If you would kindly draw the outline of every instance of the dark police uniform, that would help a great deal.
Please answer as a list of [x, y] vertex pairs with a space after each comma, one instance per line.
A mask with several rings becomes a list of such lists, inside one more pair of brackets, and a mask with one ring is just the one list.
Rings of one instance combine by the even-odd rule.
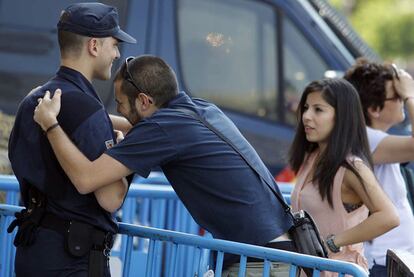
[[106, 153], [143, 177], [147, 177], [153, 167], [160, 166], [179, 197], [185, 205], [197, 223], [211, 233], [216, 238], [236, 241], [259, 245], [263, 245], [287, 232], [292, 225], [292, 221], [265, 182], [256, 174], [236, 151], [198, 120], [178, 109], [189, 109], [206, 118], [217, 126], [238, 144], [239, 148], [251, 148], [250, 152], [253, 162], [259, 166], [263, 174], [267, 174], [279, 194], [281, 194], [273, 178], [260, 159], [258, 155], [223, 113], [214, 105], [204, 101], [190, 99], [185, 93], [180, 92], [177, 97], [170, 102], [167, 108], [161, 108], [148, 118], [143, 119], [130, 130], [122, 142], [110, 149]]
[[[19, 182], [23, 202], [26, 208], [23, 212], [16, 214], [16, 218], [8, 228], [9, 233], [14, 227], [19, 226], [14, 242], [17, 247], [15, 263], [17, 276], [110, 276], [107, 255], [112, 243], [112, 234], [117, 232], [117, 224], [112, 215], [100, 207], [94, 194], [80, 195], [59, 164], [45, 135], [33, 119], [33, 113], [39, 97], [43, 97], [46, 89], [53, 93], [57, 88], [62, 89], [62, 105], [58, 120], [60, 126], [83, 154], [92, 161], [98, 158], [105, 150], [113, 145], [115, 140], [112, 123], [92, 85], [80, 72], [62, 66], [54, 78], [25, 98], [19, 106], [15, 123], [9, 142], [9, 157], [15, 174]], [[112, 37], [121, 42], [136, 43], [135, 39], [120, 29], [117, 8], [100, 3], [76, 3], [67, 7], [61, 14], [57, 27], [59, 31], [68, 32], [87, 37], [100, 38]], [[69, 46], [63, 43], [64, 50], [68, 50]]]
[[[30, 204], [29, 191], [32, 186], [36, 188], [46, 196], [46, 213], [54, 215], [63, 220], [76, 220], [80, 222], [88, 223], [105, 232], [117, 233], [117, 224], [112, 215], [100, 207], [93, 193], [83, 195], [79, 193], [61, 168], [45, 135], [39, 125], [33, 121], [33, 112], [37, 104], [37, 99], [43, 96], [46, 90], [53, 92], [58, 88], [62, 88], [62, 107], [58, 117], [58, 121], [61, 127], [84, 155], [91, 160], [98, 158], [106, 149], [113, 145], [115, 140], [112, 124], [101, 101], [89, 81], [77, 71], [66, 67], [61, 67], [54, 78], [33, 93], [25, 97], [19, 107], [9, 143], [9, 157], [15, 174], [19, 182], [23, 201], [26, 207]], [[17, 247], [15, 266], [17, 276], [87, 276], [88, 268], [88, 255], [78, 258], [69, 255], [65, 248], [65, 240], [62, 234], [40, 224], [37, 229], [34, 244], [24, 247]], [[107, 266], [105, 273], [109, 274]]]

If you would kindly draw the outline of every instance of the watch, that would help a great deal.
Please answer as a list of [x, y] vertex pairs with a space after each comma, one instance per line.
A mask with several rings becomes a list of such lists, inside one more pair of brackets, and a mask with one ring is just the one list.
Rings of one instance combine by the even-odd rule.
[[328, 236], [326, 240], [326, 244], [330, 251], [334, 253], [337, 253], [341, 251], [341, 248], [336, 245], [335, 245], [334, 241], [335, 235], [332, 234]]

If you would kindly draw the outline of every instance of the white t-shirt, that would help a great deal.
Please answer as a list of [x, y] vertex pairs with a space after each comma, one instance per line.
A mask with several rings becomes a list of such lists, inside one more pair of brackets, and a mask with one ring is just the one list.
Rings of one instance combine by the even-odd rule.
[[[379, 182], [383, 189], [395, 206], [400, 218], [400, 225], [388, 232], [374, 239], [372, 243], [368, 242], [364, 243], [365, 251], [365, 255], [368, 261], [370, 269], [374, 264], [374, 259], [376, 264], [386, 266], [386, 253], [387, 249], [395, 249], [408, 251], [410, 253], [414, 254], [414, 217], [407, 198], [407, 192], [404, 179], [400, 171], [400, 165], [397, 163], [388, 164], [380, 164], [374, 166], [374, 172]], [[388, 134], [380, 130], [378, 130], [367, 127], [367, 131], [371, 154], [373, 153], [379, 144]]]

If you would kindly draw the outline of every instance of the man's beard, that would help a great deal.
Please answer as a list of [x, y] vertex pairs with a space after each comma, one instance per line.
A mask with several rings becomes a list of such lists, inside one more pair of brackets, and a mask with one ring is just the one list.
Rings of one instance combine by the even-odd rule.
[[143, 117], [139, 115], [139, 114], [136, 108], [134, 107], [130, 107], [131, 112], [128, 115], [127, 119], [130, 123], [130, 124], [134, 126], [136, 124], [143, 119]]

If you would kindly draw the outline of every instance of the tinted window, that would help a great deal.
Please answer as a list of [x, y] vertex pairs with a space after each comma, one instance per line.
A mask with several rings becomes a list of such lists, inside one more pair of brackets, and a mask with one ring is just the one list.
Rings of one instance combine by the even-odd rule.
[[[192, 95], [210, 100], [222, 107], [257, 116], [290, 124], [295, 124], [295, 110], [301, 93], [306, 84], [313, 80], [322, 78], [328, 67], [325, 63], [294, 24], [286, 17], [281, 18], [282, 26], [284, 70], [284, 94], [281, 98], [278, 94], [278, 83], [277, 30], [278, 14], [273, 6], [260, 2], [253, 1], [187, 0], [180, 0], [178, 7], [178, 30], [181, 70], [186, 87]], [[278, 99], [284, 99], [284, 104], [278, 105]], [[281, 106], [284, 110], [278, 111]]]
[[183, 0], [179, 2], [178, 19], [178, 28], [181, 69], [186, 86], [192, 95], [207, 99], [224, 107], [251, 114], [277, 119], [276, 112], [276, 87], [277, 83], [276, 64], [276, 42], [275, 15], [272, 7], [261, 3], [246, 1], [228, 1], [212, 0], [208, 1], [194, 0]]
[[296, 108], [303, 90], [307, 84], [314, 80], [323, 78], [325, 73], [328, 69], [328, 67], [324, 60], [320, 57], [317, 51], [310, 45], [308, 41], [298, 29], [288, 18], [284, 17], [283, 22], [283, 43], [284, 65], [284, 82], [285, 94], [284, 94], [286, 113], [285, 114], [285, 119], [288, 123], [293, 125], [296, 124]]

